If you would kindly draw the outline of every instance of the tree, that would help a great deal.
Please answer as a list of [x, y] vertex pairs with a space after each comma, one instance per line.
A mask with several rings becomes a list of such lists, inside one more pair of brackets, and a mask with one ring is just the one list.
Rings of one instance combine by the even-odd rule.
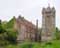
[[6, 32], [6, 31], [2, 26], [2, 21], [0, 19], [0, 33]]
[[60, 31], [56, 26], [56, 39], [58, 39], [59, 41], [60, 37]]
[[15, 35], [18, 33], [13, 31], [13, 30], [11, 31], [7, 31], [7, 35], [8, 35], [7, 39], [10, 43], [15, 44], [16, 44], [16, 40], [17, 36]]

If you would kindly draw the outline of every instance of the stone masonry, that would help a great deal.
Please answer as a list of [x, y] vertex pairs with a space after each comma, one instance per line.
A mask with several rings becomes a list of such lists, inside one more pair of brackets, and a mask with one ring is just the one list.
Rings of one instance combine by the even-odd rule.
[[52, 9], [49, 5], [47, 8], [43, 8], [42, 11], [42, 27], [41, 40], [44, 41], [49, 41], [53, 39], [54, 39], [55, 26], [55, 8], [53, 6]]

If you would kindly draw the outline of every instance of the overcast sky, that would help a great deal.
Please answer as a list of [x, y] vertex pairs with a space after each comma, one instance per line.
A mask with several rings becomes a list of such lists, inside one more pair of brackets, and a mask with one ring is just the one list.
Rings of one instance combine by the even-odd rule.
[[41, 27], [42, 21], [42, 16], [41, 11], [43, 7], [47, 7], [49, 2], [50, 4], [50, 6], [53, 7], [54, 6], [56, 10], [56, 26], [60, 28], [60, 11], [59, 13], [60, 9], [60, 0], [48, 0], [50, 1], [46, 0], [0, 0], [0, 19], [4, 20], [2, 21], [8, 20], [6, 21], [10, 20], [13, 16], [19, 17], [17, 16], [21, 14], [23, 17], [32, 22], [35, 24], [36, 23], [36, 19], [40, 20], [39, 21], [39, 27]]

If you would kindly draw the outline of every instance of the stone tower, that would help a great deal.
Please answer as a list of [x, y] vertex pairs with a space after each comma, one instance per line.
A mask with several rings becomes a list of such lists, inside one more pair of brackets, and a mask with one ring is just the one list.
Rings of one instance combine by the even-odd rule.
[[52, 9], [49, 5], [47, 8], [43, 8], [42, 11], [42, 27], [41, 40], [44, 41], [48, 41], [53, 40], [55, 36], [54, 37], [55, 27], [55, 8], [53, 6]]

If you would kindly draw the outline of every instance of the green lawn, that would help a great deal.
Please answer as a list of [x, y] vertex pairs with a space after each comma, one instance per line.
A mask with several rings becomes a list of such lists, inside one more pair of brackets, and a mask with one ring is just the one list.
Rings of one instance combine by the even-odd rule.
[[31, 43], [25, 43], [27, 42], [17, 45], [11, 45], [4, 47], [7, 48], [60, 48], [60, 40], [55, 40], [54, 42], [53, 40], [51, 44], [47, 43], [35, 43], [37, 42]]

